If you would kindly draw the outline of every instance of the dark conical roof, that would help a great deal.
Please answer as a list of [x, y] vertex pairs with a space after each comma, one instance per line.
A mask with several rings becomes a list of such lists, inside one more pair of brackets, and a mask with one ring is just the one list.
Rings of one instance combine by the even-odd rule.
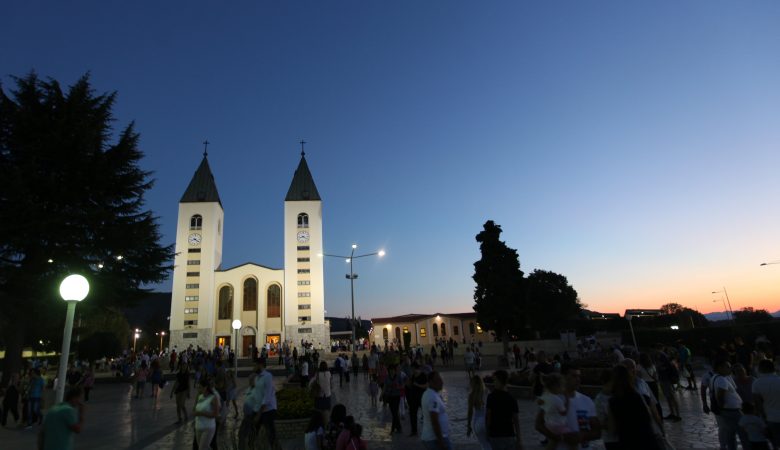
[[296, 170], [288, 192], [284, 201], [321, 201], [321, 199], [306, 161], [303, 153], [300, 162]]
[[210, 169], [206, 155], [201, 162], [180, 201], [180, 203], [201, 202], [214, 202], [221, 203], [213, 175]]

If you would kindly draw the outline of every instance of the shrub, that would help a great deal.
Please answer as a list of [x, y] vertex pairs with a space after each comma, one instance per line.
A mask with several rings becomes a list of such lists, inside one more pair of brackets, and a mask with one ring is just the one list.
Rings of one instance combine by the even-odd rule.
[[314, 402], [307, 390], [298, 388], [285, 388], [277, 392], [277, 409], [276, 418], [281, 420], [294, 419], [309, 418], [314, 408]]

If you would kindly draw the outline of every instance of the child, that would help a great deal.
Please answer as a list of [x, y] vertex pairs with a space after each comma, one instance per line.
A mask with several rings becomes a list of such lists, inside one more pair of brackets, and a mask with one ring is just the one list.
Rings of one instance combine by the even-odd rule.
[[370, 397], [372, 406], [377, 406], [377, 400], [379, 388], [378, 382], [377, 375], [372, 375], [368, 388], [368, 392]]
[[[545, 389], [537, 402], [540, 406], [544, 413], [544, 417], [545, 427], [555, 434], [563, 434], [571, 432], [567, 425], [568, 399], [563, 397], [563, 381], [561, 375], [557, 373], [550, 373], [542, 377], [542, 383]], [[552, 440], [546, 443], [546, 450], [553, 450], [557, 447], [558, 443]]]
[[318, 410], [314, 410], [304, 435], [305, 445], [305, 450], [321, 450], [323, 447], [323, 440], [325, 432], [324, 429], [324, 420], [322, 412]]
[[767, 441], [766, 424], [760, 417], [755, 414], [755, 408], [753, 404], [749, 402], [744, 402], [742, 409], [743, 415], [740, 419], [738, 425], [742, 429], [746, 432], [750, 443], [750, 448], [753, 450], [770, 450]]

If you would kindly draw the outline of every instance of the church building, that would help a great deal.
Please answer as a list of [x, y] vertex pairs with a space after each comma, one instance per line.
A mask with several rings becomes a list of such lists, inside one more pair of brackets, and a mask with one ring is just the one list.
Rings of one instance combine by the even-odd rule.
[[[329, 325], [324, 316], [323, 258], [317, 256], [323, 252], [322, 219], [322, 202], [302, 150], [301, 158], [286, 196], [284, 206], [284, 269], [249, 263], [230, 268], [222, 268], [224, 211], [206, 153], [179, 202], [170, 320], [170, 348], [184, 349], [191, 345], [209, 349], [219, 345], [236, 349], [241, 357], [250, 356], [251, 346], [262, 346], [267, 343], [278, 344], [286, 340], [299, 347], [302, 340], [326, 348], [329, 344]], [[238, 342], [233, 342], [236, 334], [230, 324], [238, 318], [242, 325], [238, 332]]]

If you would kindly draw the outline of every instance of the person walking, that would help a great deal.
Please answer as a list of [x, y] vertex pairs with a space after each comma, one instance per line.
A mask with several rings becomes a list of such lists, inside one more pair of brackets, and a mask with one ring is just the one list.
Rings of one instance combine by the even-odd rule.
[[186, 401], [190, 396], [190, 376], [187, 364], [180, 364], [170, 396], [172, 398], [175, 394], [176, 400], [177, 424], [182, 424], [182, 414], [185, 422], [188, 420], [186, 405]]
[[84, 396], [84, 401], [87, 402], [89, 401], [89, 395], [93, 387], [95, 382], [95, 378], [93, 370], [91, 366], [88, 366], [81, 381], [81, 384], [83, 388]]
[[353, 371], [353, 375], [356, 381], [358, 376], [360, 367], [360, 360], [355, 352], [353, 352], [351, 359], [351, 366]]
[[754, 382], [752, 388], [753, 397], [758, 414], [766, 421], [769, 432], [769, 438], [776, 450], [780, 447], [780, 377], [776, 374], [774, 362], [768, 359], [759, 361], [758, 366], [759, 377]]
[[319, 369], [311, 380], [309, 386], [314, 396], [314, 403], [315, 409], [323, 412], [323, 414], [327, 414], [331, 408], [331, 398], [332, 392], [331, 387], [332, 379], [332, 375], [328, 369], [327, 362], [321, 360]]
[[744, 446], [749, 445], [745, 438], [743, 441], [738, 425], [741, 414], [742, 401], [737, 392], [736, 385], [731, 376], [732, 371], [731, 366], [728, 360], [721, 360], [715, 363], [715, 374], [711, 381], [711, 409], [716, 416], [716, 420], [718, 427], [718, 436], [721, 449], [737, 450], [736, 437], [739, 433]]
[[403, 385], [404, 382], [402, 374], [396, 365], [393, 365], [388, 368], [388, 376], [385, 380], [383, 392], [383, 396], [385, 400], [389, 405], [392, 416], [392, 420], [391, 433], [396, 432], [401, 433], [402, 429], [401, 426], [399, 410]]
[[220, 401], [215, 390], [207, 378], [202, 378], [199, 384], [199, 394], [195, 402], [193, 413], [195, 417], [195, 438], [198, 450], [206, 450], [210, 448], [211, 442], [216, 432], [216, 418], [219, 417], [220, 409]]
[[410, 436], [415, 436], [418, 432], [418, 412], [420, 408], [423, 394], [428, 387], [427, 382], [427, 376], [422, 370], [419, 364], [415, 361], [412, 365], [412, 371], [411, 376], [407, 379], [406, 394], [407, 401], [409, 408], [409, 413], [410, 427], [411, 431]]
[[74, 446], [73, 441], [73, 437], [74, 433], [80, 433], [84, 423], [84, 416], [85, 409], [82, 400], [83, 392], [80, 387], [71, 387], [66, 391], [63, 402], [50, 408], [47, 413], [38, 436], [38, 448], [44, 450], [72, 450]]
[[485, 422], [488, 442], [493, 450], [499, 450], [522, 449], [518, 414], [519, 410], [517, 402], [506, 390], [508, 379], [508, 373], [504, 370], [498, 370], [493, 374], [494, 384], [494, 389], [487, 397], [485, 408]]
[[145, 361], [142, 361], [135, 375], [135, 398], [137, 399], [143, 397], [143, 394], [146, 382], [149, 372]]
[[258, 411], [260, 418], [260, 423], [262, 427], [266, 428], [268, 440], [272, 448], [275, 444], [276, 439], [275, 420], [277, 406], [277, 402], [274, 384], [272, 375], [266, 368], [266, 364], [265, 360], [261, 358], [257, 365], [260, 371], [256, 379], [256, 389], [262, 392], [261, 400]]
[[421, 402], [423, 414], [423, 426], [421, 436], [424, 447], [428, 450], [452, 450], [452, 445], [449, 436], [450, 434], [449, 423], [446, 411], [446, 406], [439, 393], [443, 387], [443, 380], [437, 371], [432, 371], [428, 376], [428, 387], [423, 394]]
[[41, 412], [41, 405], [43, 392], [45, 385], [45, 383], [42, 377], [39, 369], [36, 368], [32, 370], [32, 375], [29, 386], [29, 406], [30, 412], [28, 418], [28, 429], [35, 423], [41, 424], [43, 419]]
[[612, 385], [612, 393], [609, 403], [610, 415], [614, 420], [620, 448], [642, 450], [663, 450], [656, 439], [652, 417], [648, 406], [642, 397], [635, 389], [629, 372], [622, 364], [613, 368]]
[[488, 441], [485, 414], [486, 395], [484, 383], [480, 376], [473, 376], [470, 381], [470, 388], [468, 398], [467, 429], [467, 437], [473, 433], [480, 445], [482, 450], [492, 450]]
[[2, 416], [0, 416], [0, 425], [5, 427], [7, 423], [7, 417], [9, 413], [13, 416], [14, 422], [17, 427], [20, 423], [19, 410], [20, 393], [19, 392], [19, 377], [18, 373], [12, 374], [8, 384], [5, 389], [5, 393], [2, 404]]

